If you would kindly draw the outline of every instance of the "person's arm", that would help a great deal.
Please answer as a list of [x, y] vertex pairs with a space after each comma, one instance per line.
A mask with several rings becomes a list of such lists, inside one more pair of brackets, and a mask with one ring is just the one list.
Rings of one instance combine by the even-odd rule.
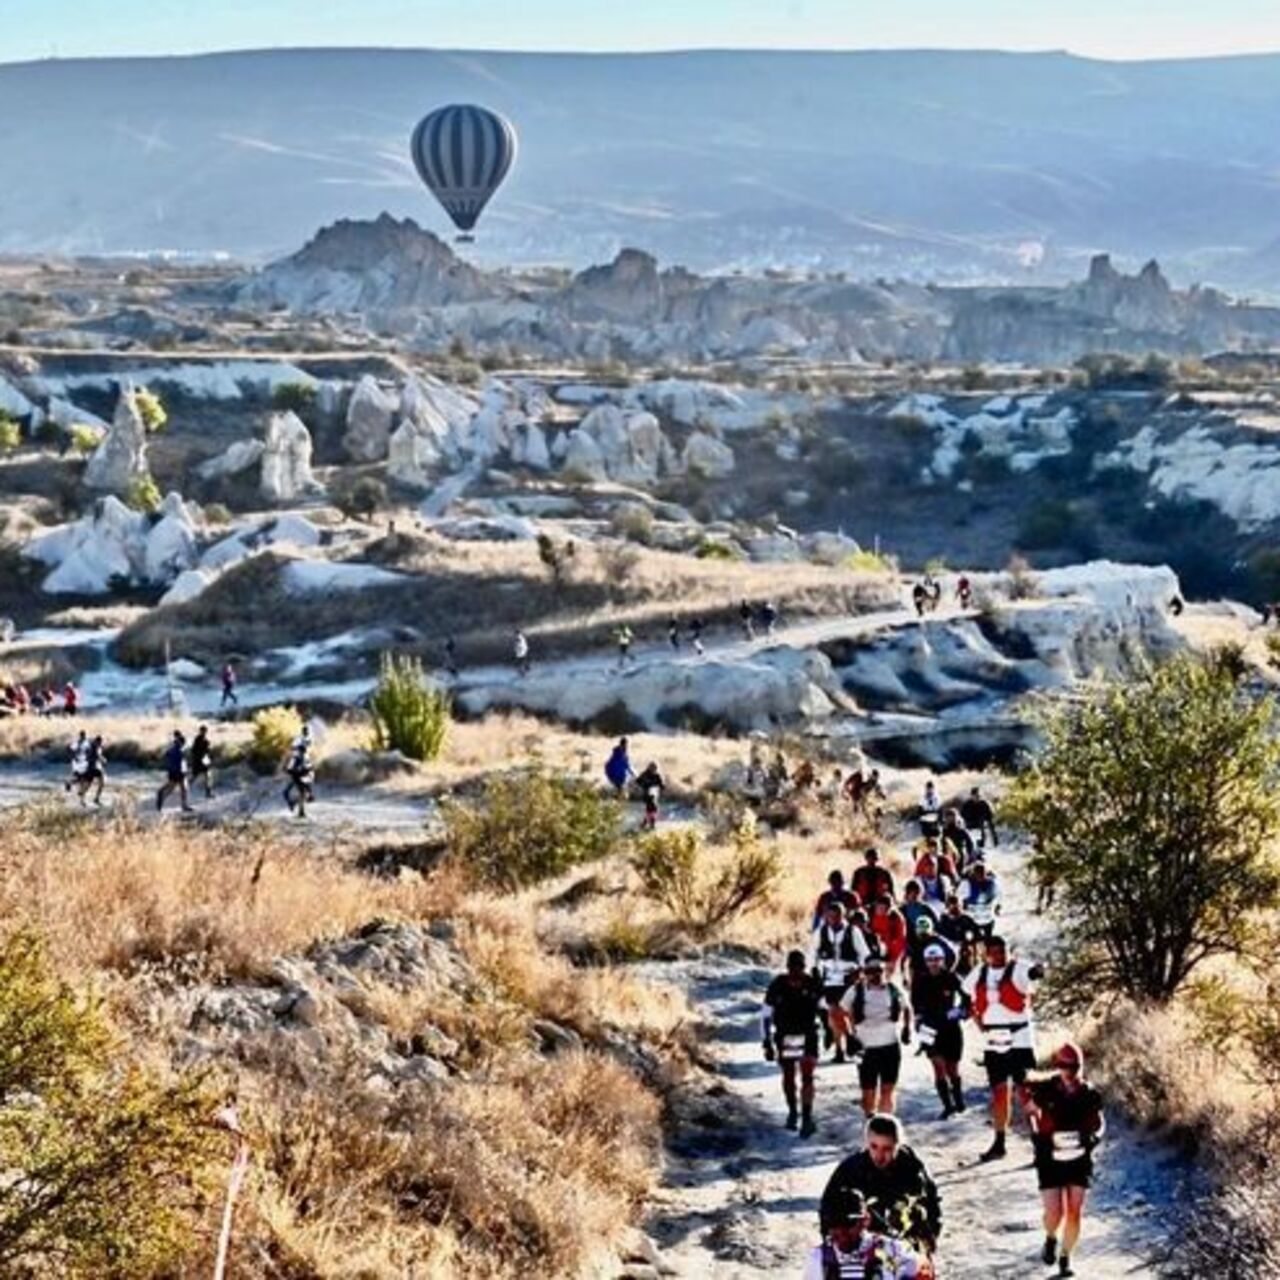
[[836, 1168], [831, 1175], [822, 1193], [819, 1208], [820, 1230], [824, 1236], [829, 1231], [846, 1189], [851, 1183], [851, 1166], [856, 1157], [846, 1157]]
[[920, 1162], [920, 1172], [926, 1227], [929, 1238], [929, 1253], [933, 1252], [941, 1235], [943, 1226], [941, 1204], [937, 1186], [922, 1161]]
[[857, 1012], [856, 993], [859, 986], [855, 983], [844, 992], [840, 1000], [840, 1007], [849, 1015], [851, 1024], [858, 1025], [865, 1019], [865, 1005], [861, 1018]]
[[762, 1008], [761, 1019], [761, 1027], [762, 1047], [766, 1060], [772, 1061], [774, 1057], [773, 1032], [773, 1009], [767, 998]]

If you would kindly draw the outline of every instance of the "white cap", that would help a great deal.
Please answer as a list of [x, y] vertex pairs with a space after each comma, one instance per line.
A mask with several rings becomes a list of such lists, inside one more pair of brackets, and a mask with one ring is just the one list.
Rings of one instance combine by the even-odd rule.
[[945, 959], [945, 951], [941, 946], [935, 943], [926, 947], [923, 954], [926, 960], [936, 959], [941, 960]]

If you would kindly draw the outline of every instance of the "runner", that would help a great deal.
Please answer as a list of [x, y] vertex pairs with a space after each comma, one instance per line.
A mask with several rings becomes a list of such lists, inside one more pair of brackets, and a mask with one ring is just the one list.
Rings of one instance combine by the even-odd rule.
[[935, 926], [939, 919], [939, 914], [934, 905], [923, 900], [920, 882], [913, 877], [904, 884], [904, 900], [900, 908], [901, 913], [906, 924], [909, 938], [915, 936], [918, 921], [922, 918], [928, 917]]
[[880, 807], [875, 801], [884, 799], [884, 793], [880, 780], [879, 769], [873, 769], [866, 775], [860, 767], [851, 772], [844, 786], [844, 792], [849, 800], [854, 816], [861, 816], [877, 833], [879, 828]]
[[1037, 1177], [1042, 1199], [1046, 1237], [1041, 1256], [1047, 1266], [1057, 1260], [1061, 1278], [1073, 1275], [1070, 1259], [1080, 1234], [1083, 1207], [1093, 1175], [1092, 1154], [1105, 1132], [1101, 1094], [1083, 1078], [1083, 1052], [1071, 1041], [1063, 1043], [1053, 1055], [1052, 1065], [1059, 1073], [1031, 1086], [1028, 1110], [1032, 1126]]
[[660, 798], [665, 789], [665, 783], [655, 762], [651, 761], [636, 779], [636, 786], [641, 795], [644, 808], [641, 826], [643, 830], [652, 831], [656, 829]]
[[803, 1280], [912, 1280], [921, 1274], [917, 1259], [904, 1242], [869, 1230], [870, 1218], [864, 1198], [856, 1190], [845, 1194], [839, 1210], [834, 1210], [822, 1243], [812, 1250], [806, 1262]]
[[944, 961], [944, 967], [949, 970], [954, 969], [958, 959], [958, 948], [940, 935], [932, 918], [921, 915], [910, 938], [908, 956], [911, 972], [913, 976], [923, 970], [925, 963], [925, 955], [928, 948], [936, 947], [941, 949]]
[[816, 1132], [813, 1117], [814, 1077], [818, 1056], [818, 1026], [821, 1019], [822, 988], [817, 978], [807, 972], [804, 952], [794, 950], [788, 953], [785, 973], [773, 978], [765, 994], [762, 1021], [763, 1052], [767, 1061], [779, 1060], [783, 1092], [788, 1108], [786, 1127], [794, 1131], [797, 1126], [797, 1075], [799, 1073], [800, 1133], [803, 1138]]
[[912, 601], [918, 618], [923, 618], [929, 599], [929, 592], [923, 583], [917, 582], [912, 589]]
[[680, 648], [680, 626], [678, 620], [675, 615], [671, 615], [668, 625], [668, 639], [672, 650], [678, 652]]
[[[295, 810], [299, 819], [306, 818], [306, 803], [314, 801], [314, 769], [311, 757], [312, 738], [309, 727], [304, 725], [300, 734], [293, 742], [285, 769], [289, 780], [282, 794], [291, 812]], [[297, 794], [296, 802], [294, 798], [295, 790]]]
[[703, 636], [704, 624], [700, 618], [693, 618], [689, 624], [689, 633], [692, 646], [698, 657], [705, 656], [705, 648], [703, 642]]
[[842, 1009], [851, 1019], [854, 1036], [862, 1048], [859, 1064], [859, 1079], [864, 1114], [869, 1117], [878, 1112], [891, 1115], [895, 1110], [895, 1092], [901, 1069], [902, 1045], [910, 1043], [910, 1012], [901, 989], [894, 982], [885, 982], [885, 962], [879, 955], [873, 954], [864, 959], [862, 980], [850, 987], [841, 1000]]
[[67, 792], [80, 780], [87, 766], [87, 760], [89, 749], [89, 739], [86, 731], [82, 729], [79, 733], [78, 737], [69, 750], [69, 774], [64, 787]]
[[987, 871], [983, 862], [976, 861], [961, 882], [962, 901], [964, 912], [975, 922], [984, 941], [989, 940], [995, 929], [996, 919], [1001, 909], [1001, 888], [996, 875]]
[[988, 939], [985, 962], [965, 976], [962, 989], [969, 1000], [978, 1027], [984, 1036], [984, 1063], [992, 1093], [991, 1112], [995, 1136], [991, 1147], [980, 1156], [985, 1163], [1007, 1155], [1007, 1132], [1013, 1112], [1013, 1085], [1026, 1108], [1026, 1078], [1035, 1065], [1034, 1023], [1032, 1005], [1033, 988], [1043, 973], [1042, 967], [1010, 956], [1004, 939], [995, 934]]
[[833, 869], [828, 876], [828, 888], [821, 893], [816, 902], [810, 931], [817, 929], [824, 920], [827, 907], [833, 902], [838, 903], [846, 914], [861, 905], [857, 895], [845, 887], [843, 873], [838, 869]]
[[448, 635], [445, 640], [443, 648], [445, 669], [450, 676], [456, 679], [459, 674], [456, 639], [453, 635]]
[[86, 754], [84, 770], [80, 777], [78, 787], [80, 803], [83, 807], [89, 789], [96, 787], [94, 804], [100, 807], [105, 783], [106, 758], [102, 735], [95, 735], [90, 741]]
[[957, 871], [963, 873], [977, 857], [975, 843], [972, 835], [961, 824], [959, 810], [948, 806], [942, 813], [941, 848], [952, 860]]
[[854, 1195], [865, 1198], [872, 1230], [903, 1239], [918, 1253], [931, 1257], [942, 1232], [942, 1213], [937, 1188], [924, 1163], [903, 1140], [903, 1129], [896, 1116], [874, 1115], [865, 1124], [865, 1149], [843, 1160], [834, 1171], [822, 1195], [820, 1205], [820, 1227], [824, 1235], [844, 1216]]
[[159, 787], [156, 797], [156, 812], [162, 811], [165, 799], [175, 790], [179, 792], [182, 812], [191, 812], [187, 780], [187, 766], [185, 737], [180, 731], [174, 730], [170, 744], [162, 757], [167, 780]]
[[778, 615], [776, 607], [767, 600], [761, 607], [759, 616], [762, 629], [766, 636], [774, 636]]
[[890, 895], [885, 892], [871, 902], [869, 927], [877, 942], [877, 949], [884, 961], [888, 976], [894, 978], [907, 952], [908, 940], [906, 924], [901, 914], [896, 908]]
[[232, 663], [228, 660], [224, 665], [221, 672], [222, 693], [220, 707], [225, 708], [228, 703], [238, 706], [238, 699], [236, 694], [237, 674]]
[[943, 905], [950, 893], [955, 890], [954, 868], [950, 861], [938, 852], [936, 840], [925, 841], [924, 849], [917, 861], [914, 870], [914, 877], [920, 885], [923, 900], [931, 904]]
[[876, 848], [870, 847], [865, 850], [863, 864], [854, 871], [851, 886], [862, 902], [869, 905], [874, 903], [879, 897], [887, 895], [892, 899], [896, 896], [893, 878], [890, 872], [879, 865], [879, 853]]
[[69, 717], [77, 716], [79, 709], [79, 692], [73, 681], [67, 681], [62, 694], [62, 714]]
[[620, 670], [626, 667], [627, 663], [635, 661], [630, 651], [633, 642], [634, 634], [630, 626], [624, 623], [616, 629], [614, 633], [619, 655], [618, 668]]
[[513, 647], [513, 655], [515, 667], [518, 675], [523, 678], [528, 675], [531, 667], [530, 648], [528, 640], [523, 631], [518, 629], [514, 634]]
[[622, 737], [615, 745], [604, 767], [606, 779], [614, 789], [615, 794], [620, 797], [628, 781], [635, 777], [630, 763], [628, 738]]
[[748, 601], [743, 599], [738, 609], [738, 613], [745, 637], [749, 641], [755, 639], [755, 633], [752, 610]]
[[962, 574], [957, 581], [956, 595], [961, 609], [966, 611], [970, 608], [972, 601], [972, 586], [967, 576]]
[[960, 1071], [963, 1048], [962, 1020], [968, 1016], [968, 1001], [963, 992], [960, 978], [947, 967], [942, 942], [936, 938], [923, 948], [923, 966], [913, 968], [911, 1000], [916, 1019], [917, 1037], [929, 1058], [933, 1069], [936, 1090], [943, 1107], [940, 1120], [966, 1110]]
[[994, 821], [994, 814], [991, 804], [981, 795], [979, 787], [975, 786], [961, 806], [961, 818], [966, 828], [976, 836], [979, 848], [985, 848], [988, 833], [994, 846], [998, 846], [999, 840]]
[[206, 726], [200, 725], [191, 746], [188, 755], [190, 784], [193, 788], [198, 779], [203, 781], [206, 800], [213, 797], [212, 760], [212, 751]]
[[945, 908], [937, 927], [940, 936], [957, 947], [976, 943], [982, 936], [976, 921], [964, 912], [959, 896], [953, 892], [947, 896]]
[[843, 907], [833, 900], [827, 907], [824, 920], [814, 932], [811, 948], [810, 968], [821, 985], [827, 1011], [824, 1020], [824, 1047], [835, 1046], [835, 1061], [842, 1064], [846, 1059], [846, 1051], [853, 1053], [849, 1024], [840, 1002], [871, 951], [861, 930], [847, 921]]

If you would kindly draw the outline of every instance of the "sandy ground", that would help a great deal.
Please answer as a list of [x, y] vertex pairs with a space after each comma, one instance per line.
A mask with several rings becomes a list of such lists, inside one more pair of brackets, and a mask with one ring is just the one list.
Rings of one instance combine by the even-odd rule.
[[[855, 1066], [826, 1063], [818, 1069], [817, 1136], [806, 1141], [783, 1129], [784, 1108], [776, 1068], [762, 1059], [759, 1040], [760, 999], [771, 972], [745, 961], [718, 959], [699, 962], [684, 971], [685, 986], [710, 1027], [708, 1049], [718, 1061], [721, 1085], [742, 1107], [709, 1109], [708, 1121], [737, 1113], [742, 1122], [695, 1127], [679, 1139], [648, 1228], [680, 1276], [757, 1278], [799, 1275], [808, 1249], [817, 1243], [816, 1214], [821, 1191], [838, 1161], [859, 1148], [862, 1125]], [[927, 1060], [907, 1049], [898, 1104], [909, 1142], [923, 1158], [940, 1185], [945, 1223], [938, 1265], [943, 1280], [980, 1280], [1057, 1274], [1038, 1260], [1042, 1229], [1029, 1141], [1021, 1132], [1011, 1137], [1009, 1158], [986, 1166], [976, 1159], [990, 1141], [985, 1077], [977, 1065], [977, 1036], [969, 1030], [964, 1068], [969, 1112], [942, 1122]], [[1075, 1259], [1077, 1276], [1103, 1280], [1155, 1274], [1148, 1260], [1161, 1235], [1188, 1171], [1176, 1156], [1111, 1118]], [[1046, 922], [1033, 915], [1018, 853], [1002, 848], [991, 860], [1003, 879], [1006, 901], [1002, 929], [1031, 958]], [[1041, 1029], [1039, 1042], [1042, 1055], [1054, 1041], [1051, 1030]]]

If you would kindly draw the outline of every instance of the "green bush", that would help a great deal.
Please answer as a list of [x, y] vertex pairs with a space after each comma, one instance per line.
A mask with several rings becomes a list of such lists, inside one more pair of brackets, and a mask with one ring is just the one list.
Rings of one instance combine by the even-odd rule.
[[298, 712], [291, 707], [275, 706], [259, 710], [253, 717], [253, 729], [248, 755], [251, 766], [260, 774], [271, 774], [278, 770], [290, 749], [293, 742], [301, 733], [303, 722]]
[[1280, 830], [1280, 750], [1275, 703], [1245, 694], [1231, 663], [1181, 656], [1125, 684], [1104, 689], [1080, 704], [1050, 712], [1043, 723], [1046, 747], [1034, 766], [1019, 777], [1007, 800], [1008, 816], [1033, 836], [1030, 870], [1042, 887], [1056, 891], [1064, 950], [1058, 989], [1102, 999], [1118, 995], [1161, 1004], [1171, 999], [1207, 959], [1245, 955], [1256, 941], [1258, 927], [1280, 907], [1280, 871], [1272, 845]]
[[16, 933], [0, 942], [0, 1165], [6, 1172], [0, 1201], [0, 1273], [9, 1276], [60, 1276], [69, 1280], [171, 1274], [196, 1233], [199, 1200], [213, 1189], [210, 1176], [221, 1145], [209, 1125], [215, 1102], [197, 1079], [164, 1085], [140, 1070], [118, 1070], [120, 1048], [98, 1011], [52, 975], [42, 944], [32, 934]]
[[168, 422], [168, 413], [159, 397], [147, 388], [138, 388], [133, 393], [133, 403], [149, 435], [162, 431]]
[[1068, 502], [1057, 499], [1049, 499], [1030, 509], [1023, 515], [1016, 541], [1019, 546], [1031, 550], [1066, 547], [1071, 545], [1081, 530], [1075, 510]]
[[409, 656], [383, 654], [379, 682], [370, 699], [370, 707], [374, 728], [374, 747], [378, 750], [395, 750], [416, 761], [429, 761], [437, 758], [443, 746], [449, 721], [449, 701], [446, 695], [427, 683], [420, 661]]
[[153, 477], [149, 475], [142, 475], [133, 480], [125, 497], [126, 505], [132, 509], [147, 514], [152, 514], [158, 510], [162, 502], [162, 495]]
[[732, 562], [741, 560], [743, 556], [739, 550], [728, 544], [703, 537], [698, 543], [695, 550], [696, 558], [707, 560]]
[[333, 493], [335, 503], [347, 518], [366, 520], [387, 505], [388, 497], [385, 485], [375, 477], [366, 475], [357, 477], [350, 483]]
[[781, 863], [776, 849], [764, 846], [756, 836], [754, 818], [748, 817], [739, 823], [731, 835], [732, 853], [723, 867], [713, 874], [704, 869], [705, 851], [699, 833], [691, 828], [646, 835], [639, 842], [630, 864], [641, 881], [642, 893], [668, 910], [677, 924], [702, 937], [715, 934], [735, 918], [768, 903], [781, 875]]
[[314, 385], [295, 381], [276, 384], [272, 392], [271, 401], [273, 409], [282, 412], [292, 412], [304, 419], [316, 405], [317, 393]]
[[880, 553], [863, 549], [850, 554], [843, 560], [844, 567], [852, 572], [878, 574], [891, 574], [896, 571], [892, 559]]
[[10, 415], [0, 412], [0, 452], [10, 452], [18, 448], [21, 443], [22, 434], [19, 423]]
[[97, 448], [103, 437], [101, 432], [85, 424], [72, 424], [69, 433], [72, 451], [83, 456], [91, 453]]
[[615, 509], [610, 518], [611, 530], [616, 536], [646, 545], [651, 542], [654, 530], [655, 519], [652, 511], [642, 503], [633, 502], [624, 504]]
[[572, 867], [608, 856], [617, 848], [621, 831], [621, 810], [617, 803], [584, 780], [556, 774], [539, 767], [489, 778], [477, 803], [444, 802], [450, 856], [477, 881], [509, 892], [555, 876]]

